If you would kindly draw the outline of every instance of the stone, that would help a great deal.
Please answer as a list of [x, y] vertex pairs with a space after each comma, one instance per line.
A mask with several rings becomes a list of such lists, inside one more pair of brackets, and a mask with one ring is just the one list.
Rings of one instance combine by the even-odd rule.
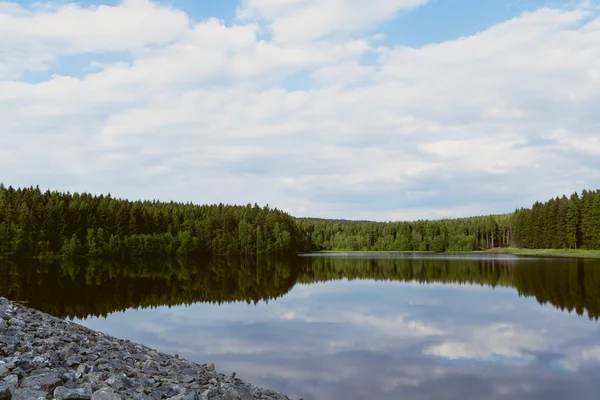
[[10, 400], [12, 396], [8, 387], [0, 385], [0, 400]]
[[92, 390], [89, 388], [69, 388], [61, 386], [55, 389], [53, 394], [55, 398], [59, 399], [72, 400], [87, 400], [91, 399], [92, 395]]
[[194, 382], [195, 378], [193, 376], [187, 375], [181, 375], [179, 381], [185, 383], [190, 383]]
[[46, 392], [37, 390], [27, 389], [16, 389], [11, 392], [12, 395], [11, 400], [46, 400]]
[[77, 368], [77, 373], [82, 374], [90, 373], [92, 368], [91, 366], [84, 364], [79, 364]]
[[226, 400], [254, 400], [254, 398], [250, 392], [248, 391], [243, 387], [229, 387], [226, 391], [224, 396], [223, 399]]
[[12, 374], [5, 377], [4, 378], [5, 385], [10, 386], [14, 386], [18, 385], [18, 383], [19, 379], [17, 375]]
[[133, 388], [134, 386], [133, 382], [125, 376], [121, 374], [122, 375], [114, 375], [110, 377], [106, 380], [106, 383], [112, 387], [118, 390]]
[[18, 367], [17, 367], [12, 370], [12, 374], [17, 376], [20, 380], [24, 375], [25, 377], [26, 373], [24, 369], [20, 366]]
[[122, 397], [118, 394], [111, 388], [109, 388], [105, 387], [98, 390], [92, 394], [91, 400], [122, 400]]
[[167, 400], [199, 400], [198, 394], [195, 392], [185, 392], [187, 393], [183, 393], [170, 398]]
[[75, 356], [68, 358], [66, 362], [65, 363], [66, 366], [71, 367], [77, 366], [82, 363], [82, 357], [80, 356]]
[[24, 399], [32, 400], [53, 398], [57, 400], [159, 400], [214, 400], [218, 399], [235, 400], [290, 400], [286, 396], [244, 383], [233, 374], [228, 376], [216, 372], [214, 364], [202, 366], [181, 358], [176, 358], [141, 345], [121, 340], [13, 303], [0, 297], [0, 320], [7, 329], [0, 329], [0, 400]]
[[38, 375], [30, 376], [22, 379], [19, 386], [23, 388], [27, 388], [37, 390], [44, 390], [49, 392], [53, 391], [56, 387], [61, 386], [63, 382], [60, 378], [58, 373], [54, 372], [48, 372]]
[[155, 400], [154, 398], [146, 394], [140, 393], [136, 393], [132, 395], [132, 399], [135, 400]]
[[165, 386], [161, 386], [153, 391], [153, 394], [159, 395], [161, 397], [171, 398], [179, 394], [179, 392], [173, 388], [171, 387]]

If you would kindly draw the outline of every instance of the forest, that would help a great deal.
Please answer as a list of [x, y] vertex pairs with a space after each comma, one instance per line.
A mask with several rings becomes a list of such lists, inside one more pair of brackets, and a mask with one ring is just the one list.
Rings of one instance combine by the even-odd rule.
[[600, 249], [600, 191], [590, 191], [584, 190], [580, 196], [576, 192], [569, 197], [564, 196], [555, 198], [543, 203], [537, 202], [530, 208], [521, 208], [509, 214], [438, 220], [422, 220], [411, 222], [343, 222], [318, 219], [298, 219], [298, 224], [310, 243], [313, 251], [421, 251], [444, 252], [478, 251], [507, 246], [534, 249], [581, 249], [596, 250]]
[[193, 253], [228, 255], [296, 254], [313, 251], [416, 251], [449, 252], [478, 251], [507, 246], [535, 249], [551, 248], [600, 250], [600, 191], [588, 191], [555, 198], [543, 203], [537, 202], [530, 208], [522, 208], [508, 214], [437, 220], [423, 220], [408, 222], [376, 222], [295, 218], [278, 209], [253, 205], [196, 205], [189, 203], [123, 200], [101, 195], [42, 191], [36, 187], [17, 189], [0, 184], [0, 257], [52, 257], [73, 258], [84, 256], [95, 258], [140, 258], [162, 256], [186, 256]]
[[110, 196], [42, 191], [38, 188], [14, 189], [0, 185], [0, 256], [9, 257], [58, 256], [73, 258], [78, 256], [123, 258], [129, 257], [184, 256], [195, 253], [228, 254], [290, 254], [306, 251], [309, 246], [294, 219], [282, 211], [256, 205], [232, 206], [222, 204], [201, 206], [171, 202], [143, 201], [132, 201], [115, 199]]

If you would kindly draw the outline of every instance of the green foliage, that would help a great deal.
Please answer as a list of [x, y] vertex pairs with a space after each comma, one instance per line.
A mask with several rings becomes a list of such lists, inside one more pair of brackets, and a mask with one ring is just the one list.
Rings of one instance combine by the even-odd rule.
[[516, 210], [512, 219], [514, 221], [512, 245], [528, 249], [581, 249], [596, 250], [600, 249], [600, 191], [591, 191], [583, 190], [581, 197], [576, 193], [572, 194], [569, 198], [565, 197], [552, 199], [545, 203], [536, 202], [531, 209], [525, 209]]
[[397, 222], [382, 223], [363, 221], [358, 222], [315, 219], [299, 219], [298, 224], [310, 242], [313, 251], [423, 251], [446, 252], [481, 251], [499, 247], [513, 246], [532, 249], [555, 248], [571, 248], [600, 249], [600, 192], [583, 191], [582, 199], [575, 193], [569, 199], [565, 196], [555, 198], [545, 203], [536, 202], [531, 209], [520, 209], [511, 214], [431, 221]]
[[536, 202], [531, 208], [518, 209], [511, 214], [428, 221], [398, 222], [380, 222], [310, 219], [295, 219], [280, 210], [254, 205], [241, 206], [211, 205], [199, 206], [191, 204], [132, 201], [114, 199], [110, 196], [49, 192], [42, 193], [39, 188], [17, 189], [0, 186], [0, 257], [27, 257], [60, 255], [67, 258], [80, 256], [99, 257], [136, 257], [185, 256], [195, 253], [228, 254], [293, 254], [310, 251], [431, 251], [436, 252], [479, 251], [508, 246], [536, 249], [549, 248], [600, 249], [600, 195], [598, 191], [583, 191], [581, 197], [576, 193], [571, 196], [552, 199], [545, 203]]
[[298, 219], [298, 225], [311, 244], [313, 251], [431, 251], [435, 252], [456, 251], [478, 251], [510, 244], [510, 232], [512, 228], [509, 217], [500, 215], [431, 221], [397, 222], [388, 222], [384, 223], [363, 221], [359, 222], [316, 219]]
[[282, 211], [256, 205], [239, 206], [215, 205], [198, 206], [189, 204], [142, 201], [133, 202], [100, 195], [59, 193], [47, 191], [43, 193], [37, 188], [17, 189], [1, 186], [0, 191], [0, 257], [27, 257], [59, 255], [66, 258], [73, 258], [78, 256], [99, 257], [134, 257], [185, 256], [194, 253], [233, 254], [295, 254], [309, 249], [308, 240], [300, 231], [294, 219]]

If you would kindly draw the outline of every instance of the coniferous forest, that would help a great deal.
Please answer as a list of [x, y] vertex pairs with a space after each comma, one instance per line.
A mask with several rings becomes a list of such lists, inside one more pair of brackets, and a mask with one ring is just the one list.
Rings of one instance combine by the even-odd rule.
[[59, 256], [69, 258], [81, 256], [96, 257], [136, 257], [181, 256], [193, 253], [222, 254], [294, 254], [311, 251], [475, 251], [507, 246], [537, 249], [547, 248], [600, 250], [600, 191], [589, 191], [553, 199], [508, 214], [452, 219], [406, 222], [361, 222], [314, 219], [296, 219], [284, 212], [264, 206], [198, 205], [170, 202], [121, 200], [110, 196], [42, 191], [38, 188], [14, 189], [0, 184], [0, 257]]
[[166, 256], [182, 256], [193, 253], [236, 254], [284, 254], [297, 253], [309, 249], [305, 237], [300, 231], [294, 219], [284, 212], [266, 207], [214, 205], [207, 206], [149, 201], [131, 201], [114, 199], [109, 195], [72, 194], [46, 191], [42, 193], [38, 188], [16, 189], [0, 186], [0, 255], [17, 257], [38, 256], [143, 257]]
[[575, 193], [568, 197], [564, 196], [552, 199], [545, 203], [536, 202], [531, 208], [521, 208], [510, 214], [426, 221], [377, 223], [373, 222], [342, 222], [312, 219], [299, 219], [298, 224], [309, 240], [313, 250], [368, 251], [432, 251], [436, 252], [453, 251], [477, 251], [506, 246], [534, 249], [579, 249], [596, 250], [600, 249], [600, 190], [594, 191], [584, 190], [581, 195]]

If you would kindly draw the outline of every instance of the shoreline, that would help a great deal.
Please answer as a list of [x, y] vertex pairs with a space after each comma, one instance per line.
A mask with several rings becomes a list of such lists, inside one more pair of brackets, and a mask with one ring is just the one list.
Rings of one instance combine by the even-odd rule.
[[505, 248], [496, 248], [485, 250], [484, 253], [491, 254], [506, 254], [530, 257], [528, 256], [541, 257], [566, 258], [575, 258], [596, 259], [600, 259], [600, 250], [569, 249], [529, 249], [521, 248], [507, 247]]
[[531, 249], [508, 247], [501, 247], [484, 250], [472, 251], [440, 252], [426, 251], [356, 251], [334, 250], [323, 250], [300, 254], [300, 256], [322, 255], [331, 254], [341, 254], [345, 253], [352, 254], [358, 254], [362, 253], [369, 254], [376, 254], [380, 253], [385, 254], [431, 254], [441, 255], [448, 254], [503, 254], [530, 257], [574, 258], [600, 259], [600, 250], [570, 249]]
[[214, 366], [201, 365], [170, 355], [162, 353], [143, 345], [120, 339], [50, 315], [0, 297], [0, 400], [49, 399], [110, 400], [153, 400], [158, 399], [181, 400], [211, 400], [215, 399], [240, 400], [292, 400], [285, 395], [246, 383], [233, 374], [229, 376], [216, 372]]

